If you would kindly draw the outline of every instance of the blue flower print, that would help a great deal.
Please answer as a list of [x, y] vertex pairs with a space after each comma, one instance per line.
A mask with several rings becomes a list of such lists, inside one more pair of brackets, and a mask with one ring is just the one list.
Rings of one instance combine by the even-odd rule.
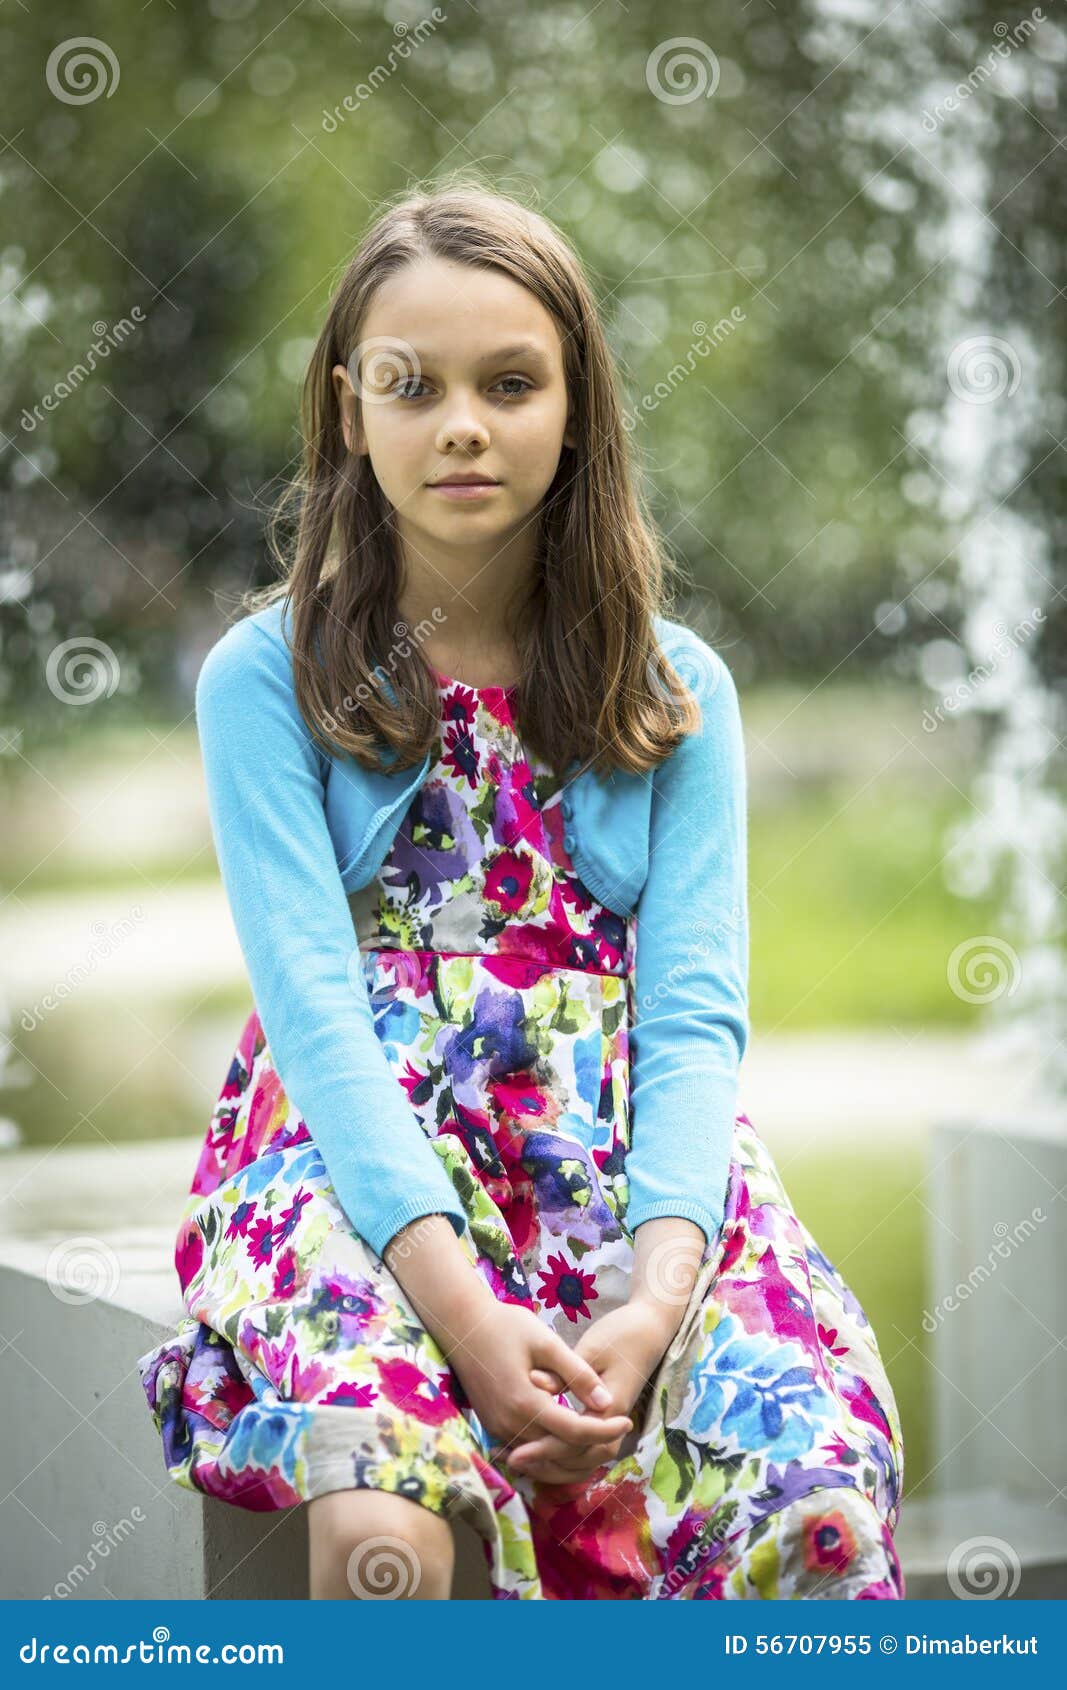
[[236, 1474], [250, 1469], [280, 1473], [289, 1484], [296, 1485], [306, 1461], [307, 1443], [314, 1415], [303, 1405], [283, 1401], [273, 1390], [263, 1391], [257, 1379], [254, 1384], [259, 1401], [247, 1404], [235, 1418], [226, 1445], [229, 1466]]
[[749, 1335], [733, 1315], [727, 1313], [715, 1328], [696, 1380], [689, 1380], [692, 1403], [687, 1424], [692, 1435], [702, 1439], [735, 1440], [737, 1447], [749, 1453], [758, 1452], [777, 1462], [789, 1461], [810, 1451], [823, 1427], [833, 1422], [834, 1401], [817, 1379], [814, 1368], [803, 1363], [803, 1352], [796, 1346], [761, 1334]]
[[387, 1052], [393, 1059], [398, 1059], [399, 1049], [414, 1043], [420, 1030], [421, 1022], [419, 1010], [413, 1005], [396, 996], [392, 989], [380, 984], [370, 995], [375, 1031]]

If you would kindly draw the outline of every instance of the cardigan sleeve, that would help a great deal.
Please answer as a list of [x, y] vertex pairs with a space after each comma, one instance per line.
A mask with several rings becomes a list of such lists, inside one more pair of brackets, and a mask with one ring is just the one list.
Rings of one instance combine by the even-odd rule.
[[291, 650], [247, 618], [231, 627], [208, 653], [197, 679], [195, 705], [215, 850], [256, 1006], [282, 1085], [320, 1152], [336, 1196], [353, 1226], [379, 1256], [399, 1228], [425, 1213], [445, 1213], [458, 1236], [466, 1226], [465, 1213], [446, 1169], [419, 1123], [378, 1039], [353, 922], [324, 811], [326, 757], [309, 732], [293, 692]]
[[634, 1024], [631, 1030], [631, 1144], [626, 1163], [629, 1182], [627, 1225], [633, 1230], [647, 1219], [673, 1215], [694, 1221], [713, 1245], [723, 1221], [736, 1107], [738, 1069], [748, 1041], [747, 785], [740, 711], [734, 681], [723, 659], [693, 633], [691, 645], [670, 660], [700, 704], [702, 723], [653, 771], [648, 874], [637, 903]]

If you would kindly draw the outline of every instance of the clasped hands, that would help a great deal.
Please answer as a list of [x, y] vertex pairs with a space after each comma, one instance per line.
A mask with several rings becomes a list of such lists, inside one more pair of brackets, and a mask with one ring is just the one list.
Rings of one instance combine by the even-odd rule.
[[[659, 1365], [682, 1323], [700, 1261], [705, 1234], [696, 1224], [682, 1217], [657, 1217], [637, 1227], [629, 1301], [594, 1320], [573, 1346], [544, 1324], [530, 1306], [498, 1301], [479, 1280], [479, 1300], [458, 1337], [454, 1319], [439, 1339], [464, 1388], [471, 1407], [496, 1444], [501, 1465], [541, 1483], [565, 1485], [584, 1480], [614, 1458], [635, 1424], [630, 1412]], [[557, 1400], [566, 1392], [582, 1406], [580, 1411]]]
[[[571, 1484], [588, 1478], [600, 1467], [614, 1459], [634, 1424], [629, 1412], [659, 1364], [677, 1329], [677, 1309], [666, 1317], [649, 1302], [629, 1302], [597, 1319], [572, 1347], [572, 1355], [591, 1366], [611, 1398], [600, 1408], [586, 1406], [580, 1418], [589, 1423], [589, 1442], [580, 1445], [547, 1432], [514, 1444], [502, 1454], [506, 1465], [518, 1473], [547, 1484]], [[564, 1382], [549, 1368], [532, 1368], [529, 1379], [555, 1399], [564, 1388]], [[623, 1431], [616, 1430], [620, 1416], [626, 1417]]]

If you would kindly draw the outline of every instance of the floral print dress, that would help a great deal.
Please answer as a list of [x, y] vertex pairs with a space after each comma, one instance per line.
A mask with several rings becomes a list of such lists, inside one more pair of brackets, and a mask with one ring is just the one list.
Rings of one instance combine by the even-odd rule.
[[[179, 1485], [254, 1510], [284, 1509], [335, 1489], [376, 1487], [403, 1495], [449, 1519], [465, 1518], [480, 1537], [494, 1599], [901, 1598], [904, 1584], [892, 1534], [898, 1518], [903, 1458], [898, 1413], [871, 1327], [854, 1295], [793, 1213], [771, 1156], [746, 1115], [737, 1114], [722, 1233], [706, 1250], [678, 1332], [633, 1408], [634, 1426], [615, 1457], [586, 1480], [552, 1485], [511, 1470], [397, 1281], [340, 1209], [318, 1149], [285, 1092], [255, 1012], [243, 1030], [203, 1143], [174, 1256], [186, 1313], [173, 1336], [137, 1361], [168, 1472]], [[418, 1119], [453, 1180], [468, 1217], [462, 1248], [499, 1299], [524, 1303], [569, 1343], [628, 1296], [634, 1240], [626, 1225], [629, 1071], [637, 917], [624, 920], [591, 897], [569, 858], [556, 777], [524, 752], [513, 712], [514, 688], [470, 687], [437, 673], [441, 723], [429, 770], [374, 881], [351, 895], [355, 966], [363, 968], [378, 1037]]]

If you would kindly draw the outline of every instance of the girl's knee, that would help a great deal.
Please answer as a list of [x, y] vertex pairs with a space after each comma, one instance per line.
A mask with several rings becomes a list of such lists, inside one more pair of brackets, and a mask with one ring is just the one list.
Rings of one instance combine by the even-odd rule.
[[449, 1522], [421, 1504], [392, 1493], [370, 1490], [345, 1490], [314, 1499], [308, 1509], [313, 1558], [341, 1570], [354, 1595], [366, 1599], [416, 1598], [430, 1592], [451, 1575], [455, 1547]]

